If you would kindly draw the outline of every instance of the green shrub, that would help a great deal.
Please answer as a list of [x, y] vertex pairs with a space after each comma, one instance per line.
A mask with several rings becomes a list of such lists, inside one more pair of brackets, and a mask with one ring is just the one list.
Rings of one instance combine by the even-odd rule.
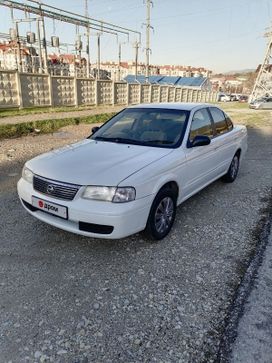
[[30, 134], [36, 130], [41, 134], [52, 133], [56, 131], [65, 126], [72, 125], [78, 125], [81, 123], [89, 124], [96, 123], [103, 123], [113, 116], [115, 113], [105, 113], [103, 114], [93, 115], [89, 116], [68, 118], [61, 119], [41, 120], [37, 121], [20, 123], [16, 124], [0, 124], [0, 139], [16, 137], [19, 137]]

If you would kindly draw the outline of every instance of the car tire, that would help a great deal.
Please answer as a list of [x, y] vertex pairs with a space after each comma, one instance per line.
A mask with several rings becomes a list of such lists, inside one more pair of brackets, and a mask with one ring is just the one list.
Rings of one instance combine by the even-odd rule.
[[222, 180], [227, 183], [231, 183], [234, 182], [238, 174], [240, 161], [240, 158], [238, 153], [236, 153], [233, 158], [231, 162], [230, 166], [227, 173], [222, 177]]
[[167, 236], [171, 229], [173, 225], [175, 219], [176, 213], [176, 209], [177, 195], [172, 189], [167, 187], [159, 191], [152, 204], [149, 215], [146, 227], [144, 231], [144, 235], [148, 238], [154, 240], [160, 240]]

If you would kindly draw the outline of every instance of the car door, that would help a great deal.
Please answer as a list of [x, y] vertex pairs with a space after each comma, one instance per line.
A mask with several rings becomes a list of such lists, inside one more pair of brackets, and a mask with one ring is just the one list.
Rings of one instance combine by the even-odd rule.
[[233, 127], [232, 122], [228, 123], [225, 113], [217, 107], [208, 107], [212, 117], [215, 129], [216, 134], [213, 140], [213, 145], [215, 153], [214, 157], [215, 163], [217, 170], [216, 172], [219, 177], [222, 173], [226, 172], [236, 151], [236, 140], [231, 131]]
[[268, 109], [272, 109], [272, 98], [268, 98], [266, 103], [266, 107], [264, 108]]
[[270, 109], [271, 107], [271, 98], [267, 98], [263, 99], [263, 100], [259, 108], [262, 109]]
[[[186, 174], [183, 176], [182, 185], [185, 198], [193, 194], [202, 188], [214, 179], [215, 175], [214, 171], [216, 168], [215, 160], [216, 161], [214, 148], [213, 144], [214, 130], [210, 113], [209, 113], [207, 108], [203, 108], [198, 110], [193, 114], [189, 132], [185, 149], [185, 154], [187, 163]], [[209, 145], [192, 147], [192, 142], [194, 137], [199, 135], [204, 135], [211, 138], [211, 142]]]

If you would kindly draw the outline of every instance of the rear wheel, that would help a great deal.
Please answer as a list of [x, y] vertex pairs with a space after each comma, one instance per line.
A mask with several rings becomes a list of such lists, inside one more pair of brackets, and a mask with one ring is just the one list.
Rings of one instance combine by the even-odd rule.
[[240, 154], [236, 153], [232, 160], [229, 168], [227, 173], [222, 177], [222, 180], [225, 182], [230, 183], [234, 182], [238, 174], [239, 168], [239, 155]]
[[157, 195], [153, 202], [148, 219], [146, 227], [144, 231], [145, 235], [150, 238], [154, 240], [159, 240], [165, 237], [170, 231], [174, 222], [175, 217], [176, 213], [176, 205], [177, 195], [173, 190], [169, 188], [165, 188], [160, 191]]

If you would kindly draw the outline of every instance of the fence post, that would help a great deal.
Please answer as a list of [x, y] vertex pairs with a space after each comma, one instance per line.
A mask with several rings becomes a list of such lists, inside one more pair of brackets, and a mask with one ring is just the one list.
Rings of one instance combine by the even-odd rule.
[[23, 107], [22, 91], [21, 87], [21, 83], [19, 71], [17, 69], [16, 74], [16, 80], [17, 96], [18, 104], [20, 109], [24, 108]]
[[139, 87], [139, 96], [138, 103], [139, 105], [142, 101], [142, 85], [140, 82], [138, 89]]
[[188, 102], [189, 100], [189, 91], [187, 87], [185, 90], [185, 102]]
[[118, 85], [118, 84], [113, 81], [112, 82], [112, 104], [114, 107], [115, 103], [116, 96]]
[[96, 78], [95, 83], [95, 105], [98, 106], [98, 81]]
[[78, 106], [78, 95], [77, 82], [77, 78], [75, 75], [74, 80], [74, 104], [77, 108]]
[[127, 83], [127, 105], [129, 105], [129, 95], [130, 97], [129, 92], [130, 88], [129, 87], [129, 83]]
[[54, 101], [53, 86], [53, 80], [51, 74], [48, 74], [48, 82], [49, 92], [49, 96], [50, 106], [53, 107], [54, 107]]
[[169, 102], [169, 92], [170, 94], [169, 90], [169, 86], [167, 86], [167, 102]]
[[176, 102], [176, 86], [174, 86], [174, 93], [173, 98], [173, 102]]

